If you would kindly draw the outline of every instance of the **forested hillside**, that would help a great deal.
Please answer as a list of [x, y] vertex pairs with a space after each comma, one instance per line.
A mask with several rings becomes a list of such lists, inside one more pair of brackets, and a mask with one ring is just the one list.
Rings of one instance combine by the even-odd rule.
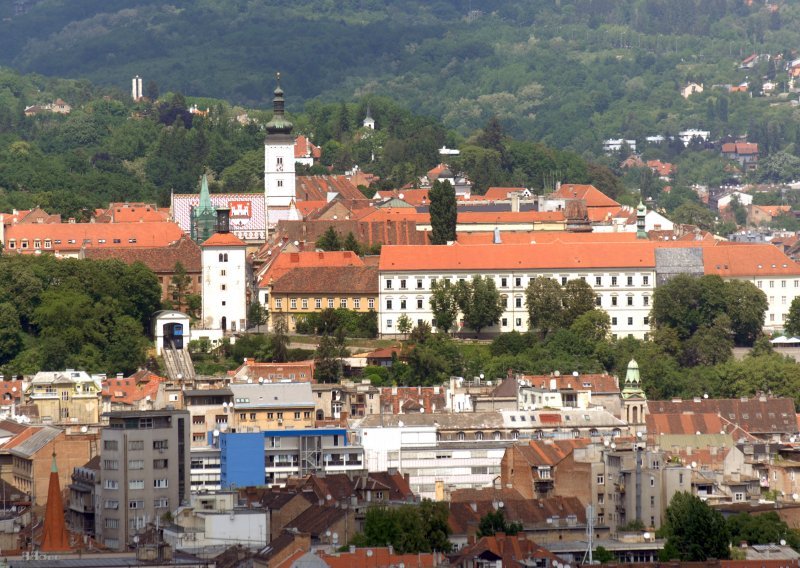
[[[771, 143], [782, 146], [795, 142], [791, 107], [767, 105], [763, 98], [713, 88], [685, 101], [678, 92], [687, 80], [724, 85], [749, 81], [756, 92], [765, 78], [776, 78], [779, 93], [785, 88], [784, 64], [800, 46], [800, 6], [793, 2], [748, 2], [744, 0], [462, 0], [418, 1], [217, 0], [158, 2], [151, 0], [27, 0], [18, 15], [11, 1], [0, 6], [0, 63], [24, 71], [64, 77], [85, 77], [97, 83], [127, 89], [131, 77], [138, 73], [165, 90], [223, 98], [246, 106], [267, 106], [275, 70], [283, 70], [290, 107], [297, 112], [308, 99], [353, 100], [368, 94], [388, 95], [417, 112], [443, 119], [444, 126], [468, 135], [496, 114], [511, 135], [596, 154], [603, 136], [641, 137], [695, 126], [713, 130], [714, 135], [743, 134], [758, 127], [766, 133], [772, 123]], [[752, 53], [780, 55], [751, 69], [738, 69], [738, 63]]]

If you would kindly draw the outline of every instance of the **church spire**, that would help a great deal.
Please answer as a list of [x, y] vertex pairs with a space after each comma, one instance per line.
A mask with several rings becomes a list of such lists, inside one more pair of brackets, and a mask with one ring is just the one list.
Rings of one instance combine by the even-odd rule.
[[621, 394], [623, 399], [634, 397], [644, 397], [644, 392], [641, 386], [641, 381], [638, 363], [632, 358], [628, 364], [624, 383], [624, 387]]
[[199, 198], [199, 203], [198, 208], [200, 212], [203, 212], [215, 209], [214, 208], [210, 196], [207, 177], [205, 173], [202, 175], [201, 188]]
[[44, 522], [43, 535], [40, 547], [41, 552], [65, 552], [71, 550], [64, 517], [64, 506], [61, 491], [55, 450], [52, 455], [52, 460]]
[[276, 73], [276, 87], [274, 91], [273, 104], [273, 116], [266, 126], [267, 133], [271, 135], [280, 134], [290, 135], [294, 126], [285, 116], [285, 105], [284, 92], [281, 87], [280, 82], [280, 72]]

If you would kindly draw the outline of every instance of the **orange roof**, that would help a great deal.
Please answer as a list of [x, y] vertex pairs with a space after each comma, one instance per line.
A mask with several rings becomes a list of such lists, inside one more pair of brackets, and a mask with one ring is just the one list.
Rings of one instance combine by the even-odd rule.
[[523, 379], [531, 382], [531, 386], [535, 388], [544, 388], [549, 389], [551, 385], [551, 381], [555, 381], [556, 388], [559, 390], [571, 389], [577, 391], [590, 391], [596, 393], [616, 393], [620, 392], [618, 381], [617, 377], [607, 374], [586, 374], [575, 376], [568, 374], [562, 374], [558, 376], [552, 375], [523, 375]]
[[[585, 438], [579, 438], [575, 439], [568, 439], [548, 441], [538, 440], [531, 440], [529, 445], [521, 445], [517, 446], [527, 461], [532, 465], [546, 465], [555, 466], [572, 453], [577, 448], [583, 448], [589, 444], [589, 440]], [[549, 415], [540, 414], [540, 417]], [[558, 416], [560, 421], [560, 414], [553, 415]]]
[[129, 377], [125, 378], [108, 378], [102, 382], [102, 397], [108, 399], [113, 404], [126, 404], [131, 405], [149, 397], [153, 400], [158, 392], [160, 384], [167, 380], [146, 370], [142, 370]]
[[384, 245], [381, 252], [380, 271], [404, 270], [408, 271], [427, 270], [487, 271], [491, 270], [581, 268], [653, 268], [655, 264], [654, 243], [648, 241], [615, 243], [585, 243], [581, 242], [537, 244], [439, 245]]
[[503, 224], [508, 223], [563, 222], [565, 218], [563, 211], [544, 212], [534, 211], [527, 211], [513, 212], [509, 211], [493, 212], [468, 211], [468, 212], [458, 212], [458, 224], [471, 223], [490, 223]]
[[350, 251], [316, 251], [312, 252], [280, 252], [260, 278], [259, 287], [267, 287], [271, 280], [276, 281], [284, 275], [295, 268], [316, 268], [327, 267], [364, 266], [363, 260], [356, 254]]
[[760, 210], [771, 217], [776, 217], [784, 213], [787, 213], [791, 211], [791, 206], [785, 205], [753, 205], [752, 208]]
[[[624, 232], [576, 233], [564, 231], [504, 231], [500, 229], [500, 237], [503, 244], [530, 244], [534, 243], [541, 244], [557, 242], [567, 243], [582, 242], [606, 243], [627, 242], [637, 242], [637, 237], [635, 232]], [[458, 244], [467, 245], [488, 244], [493, 243], [494, 231], [476, 231], [467, 233], [457, 233]]]
[[358, 548], [353, 552], [345, 552], [330, 554], [322, 552], [317, 553], [321, 560], [331, 568], [370, 568], [378, 566], [384, 567], [393, 566], [406, 566], [420, 568], [433, 568], [439, 564], [438, 555], [431, 553], [407, 554], [397, 554], [390, 552], [388, 548], [378, 547]]
[[619, 203], [604, 194], [593, 185], [571, 184], [562, 184], [559, 189], [552, 193], [552, 197], [563, 198], [574, 198], [583, 199], [586, 203], [587, 208], [602, 207], [619, 207]]
[[422, 205], [427, 203], [429, 198], [429, 189], [414, 188], [412, 189], [405, 189], [399, 190], [395, 189], [391, 190], [379, 190], [375, 195], [383, 199], [394, 198], [400, 199], [411, 205]]
[[98, 209], [95, 213], [95, 222], [102, 222], [120, 223], [131, 222], [163, 222], [169, 220], [169, 214], [167, 210], [159, 210], [157, 206], [153, 204], [143, 203], [111, 203], [107, 209]]
[[647, 168], [648, 167], [656, 173], [661, 176], [670, 176], [675, 170], [674, 164], [662, 162], [659, 160], [649, 160], [646, 162]]
[[232, 233], [215, 233], [201, 245], [205, 247], [222, 247], [239, 246], [243, 247], [246, 246], [244, 242]]
[[778, 276], [795, 277], [800, 276], [800, 266], [777, 247], [769, 243], [759, 244], [749, 244], [728, 243], [717, 246], [706, 247], [703, 254], [704, 270], [705, 274], [717, 274], [723, 277], [741, 277]]
[[300, 212], [303, 218], [327, 205], [328, 201], [320, 201], [316, 200], [314, 201], [300, 201], [295, 203], [296, 208]]
[[486, 199], [492, 199], [503, 200], [509, 198], [509, 193], [516, 192], [523, 192], [527, 188], [519, 187], [490, 187], [486, 192], [483, 197]]
[[311, 157], [316, 159], [321, 157], [321, 152], [320, 148], [311, 143], [309, 139], [303, 135], [299, 135], [295, 140], [294, 151], [295, 158], [304, 158]]
[[[9, 248], [13, 248], [20, 252], [35, 252], [35, 240], [41, 241], [41, 250], [57, 252], [62, 251], [77, 251], [82, 248], [125, 247], [157, 247], [169, 245], [181, 238], [183, 232], [178, 224], [172, 222], [142, 223], [72, 223], [16, 224], [6, 228], [5, 241]], [[51, 248], [46, 248], [46, 241], [50, 241]], [[27, 246], [23, 249], [23, 243], [27, 239]], [[9, 246], [13, 239], [15, 247]]]

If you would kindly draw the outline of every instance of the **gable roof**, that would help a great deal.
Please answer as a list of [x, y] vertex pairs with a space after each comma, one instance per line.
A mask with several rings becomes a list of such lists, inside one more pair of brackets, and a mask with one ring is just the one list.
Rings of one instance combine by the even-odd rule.
[[348, 199], [360, 199], [367, 200], [366, 196], [344, 175], [327, 175], [321, 176], [296, 176], [296, 195], [298, 201], [328, 201], [328, 193], [336, 193], [342, 197]]
[[[180, 239], [184, 231], [174, 222], [141, 223], [20, 223], [9, 226], [5, 233], [5, 242], [8, 248], [9, 241], [16, 240], [15, 251], [26, 253], [35, 253], [34, 242], [38, 239], [41, 243], [41, 251], [63, 252], [94, 248], [122, 248], [163, 247]], [[28, 240], [27, 249], [21, 249], [22, 240]], [[51, 248], [46, 248], [46, 241], [50, 241]]]
[[577, 448], [583, 448], [589, 444], [589, 440], [581, 438], [571, 439], [546, 441], [540, 440], [531, 440], [529, 445], [520, 445], [514, 446], [528, 462], [531, 466], [555, 466], [571, 454]]
[[139, 222], [163, 222], [169, 220], [169, 214], [167, 210], [161, 210], [154, 204], [138, 202], [139, 203], [110, 203], [107, 209], [101, 209], [96, 212], [94, 216], [94, 221], [100, 223]]
[[286, 529], [293, 529], [298, 532], [302, 532], [310, 534], [314, 538], [318, 538], [324, 535], [325, 531], [335, 523], [341, 519], [348, 513], [349, 509], [316, 505], [312, 505], [285, 526]]
[[305, 251], [301, 252], [281, 252], [275, 256], [260, 278], [259, 287], [266, 287], [291, 271], [298, 268], [311, 268], [318, 269], [328, 267], [364, 267], [364, 262], [358, 255], [351, 251]]
[[296, 137], [294, 145], [294, 156], [296, 159], [301, 158], [312, 158], [317, 159], [321, 157], [321, 149], [315, 145], [304, 135], [300, 135]]
[[490, 187], [482, 197], [486, 199], [504, 200], [509, 198], [511, 193], [522, 193], [526, 191], [526, 188], [522, 187]]
[[[648, 401], [648, 415], [712, 414], [721, 419], [717, 428], [717, 422], [705, 422], [715, 428], [711, 433], [720, 432], [724, 423], [730, 423], [748, 433], [788, 433], [792, 434], [797, 433], [798, 427], [793, 400], [788, 398], [759, 397], [734, 399], [708, 399], [699, 397], [691, 400]], [[660, 426], [680, 427], [675, 419], [668, 419], [656, 423]], [[703, 420], [712, 420], [705, 417]]]
[[523, 379], [530, 382], [532, 387], [549, 389], [554, 382], [557, 390], [563, 390], [590, 391], [594, 393], [620, 393], [618, 377], [604, 373], [602, 374], [582, 374], [575, 376], [571, 374], [547, 375], [523, 375]]
[[290, 270], [272, 283], [272, 294], [300, 293], [313, 293], [355, 295], [378, 295], [378, 271], [376, 266], [340, 266], [338, 267], [309, 267], [295, 268]]
[[602, 207], [619, 207], [620, 204], [603, 193], [598, 189], [592, 185], [576, 184], [562, 184], [558, 189], [551, 194], [551, 197], [562, 198], [574, 198], [583, 199], [586, 203], [587, 208]]
[[140, 370], [130, 376], [125, 378], [108, 378], [102, 382], [102, 397], [113, 404], [121, 404], [132, 405], [147, 398], [154, 399], [158, 392], [160, 384], [166, 382], [166, 379], [154, 374], [147, 370]]
[[723, 277], [757, 277], [761, 276], [772, 277], [795, 277], [800, 274], [800, 265], [788, 257], [777, 247], [768, 243], [758, 244], [729, 243], [711, 247], [705, 247], [703, 252], [704, 274], [717, 274]]
[[229, 232], [230, 233], [216, 233], [204, 242], [202, 244], [203, 247], [242, 247], [246, 246], [242, 240], [234, 234]]
[[91, 248], [83, 251], [83, 257], [89, 259], [117, 259], [129, 265], [139, 261], [156, 273], [169, 273], [174, 272], [175, 266], [179, 261], [188, 273], [198, 273], [202, 271], [201, 249], [193, 240], [186, 235], [182, 235], [178, 240], [163, 247], [119, 248]]

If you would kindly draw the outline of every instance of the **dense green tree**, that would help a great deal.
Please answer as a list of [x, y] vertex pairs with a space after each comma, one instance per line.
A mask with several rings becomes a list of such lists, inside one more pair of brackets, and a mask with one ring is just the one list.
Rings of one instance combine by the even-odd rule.
[[450, 283], [449, 279], [439, 279], [432, 282], [431, 289], [430, 304], [434, 322], [434, 326], [445, 333], [447, 333], [455, 326], [459, 311], [459, 308], [456, 296], [456, 287]]
[[342, 244], [340, 236], [333, 226], [330, 226], [317, 240], [315, 244], [316, 248], [325, 251], [338, 251], [342, 249]]
[[408, 315], [404, 313], [405, 314], [401, 314], [397, 321], [397, 328], [400, 333], [406, 335], [412, 330], [413, 324], [411, 320]]
[[373, 507], [369, 508], [365, 516], [363, 532], [355, 535], [350, 543], [358, 547], [382, 547], [391, 545], [398, 554], [411, 554], [438, 551], [449, 552], [452, 546], [448, 539], [450, 532], [446, 503], [439, 503], [424, 499], [419, 505], [405, 505], [393, 508]]
[[495, 285], [494, 280], [490, 277], [482, 277], [476, 274], [470, 282], [464, 282], [464, 291], [457, 300], [464, 318], [465, 326], [473, 330], [479, 335], [482, 328], [493, 326], [499, 321], [504, 309], [500, 294]]
[[343, 366], [342, 359], [346, 354], [346, 350], [340, 341], [335, 336], [328, 334], [323, 334], [320, 340], [314, 356], [315, 366], [315, 377], [318, 382], [325, 383], [334, 383], [339, 381], [343, 373]]
[[675, 559], [683, 561], [704, 561], [710, 558], [725, 559], [730, 558], [729, 533], [724, 517], [696, 496], [685, 492], [678, 492], [672, 498], [666, 510], [665, 519], [660, 532], [668, 540], [659, 558], [664, 561]]
[[730, 536], [732, 545], [737, 546], [743, 541], [749, 545], [778, 543], [783, 539], [790, 546], [796, 550], [800, 549], [800, 537], [796, 531], [791, 529], [780, 517], [776, 512], [771, 511], [756, 515], [751, 515], [743, 512], [727, 518], [726, 523]]
[[342, 245], [342, 250], [355, 252], [353, 253], [357, 254], [361, 254], [362, 253], [360, 244], [358, 242], [355, 236], [352, 232], [348, 232], [346, 236]]
[[272, 356], [272, 360], [276, 362], [285, 362], [289, 360], [288, 351], [289, 341], [286, 317], [281, 314], [276, 316], [273, 322], [273, 327], [272, 334], [270, 338], [270, 344]]
[[170, 285], [171, 297], [174, 308], [179, 311], [183, 310], [186, 302], [186, 298], [191, 282], [191, 278], [187, 273], [185, 268], [181, 262], [177, 261], [173, 269], [173, 275], [170, 280]]
[[507, 521], [502, 508], [490, 512], [480, 518], [478, 531], [475, 535], [479, 538], [486, 536], [493, 536], [498, 532], [502, 532], [508, 535], [517, 535], [523, 528], [521, 523]]
[[431, 244], [438, 245], [446, 244], [447, 242], [456, 240], [456, 234], [457, 212], [455, 191], [449, 181], [443, 181], [435, 180], [429, 192], [429, 204], [430, 218], [432, 229], [430, 238]]
[[786, 321], [784, 325], [784, 333], [788, 336], [800, 336], [800, 296], [793, 299], [788, 312]]
[[596, 297], [594, 292], [590, 285], [583, 279], [574, 279], [569, 281], [563, 286], [562, 295], [562, 304], [563, 308], [562, 325], [566, 327], [570, 326], [582, 315], [595, 309], [596, 303]]
[[548, 277], [540, 276], [531, 279], [525, 293], [530, 329], [538, 332], [542, 338], [563, 325], [562, 289], [558, 282]]
[[22, 348], [22, 330], [19, 317], [17, 310], [13, 304], [9, 302], [0, 303], [0, 364], [4, 364], [16, 357]]

